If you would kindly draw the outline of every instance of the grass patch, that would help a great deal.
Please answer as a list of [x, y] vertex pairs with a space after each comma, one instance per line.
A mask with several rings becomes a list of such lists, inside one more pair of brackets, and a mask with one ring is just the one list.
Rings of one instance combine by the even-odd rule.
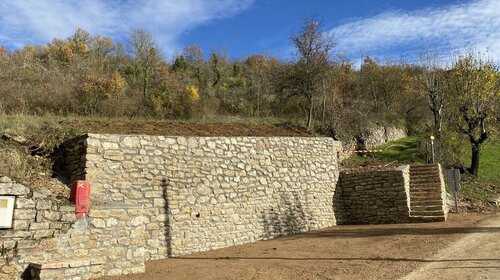
[[[500, 185], [500, 136], [498, 135], [493, 137], [481, 146], [480, 156], [479, 171], [479, 177], [480, 179], [493, 182]], [[462, 161], [469, 167], [471, 163], [471, 154], [470, 145], [468, 142], [463, 144], [468, 146], [466, 152], [462, 157]]]
[[491, 181], [473, 177], [474, 176], [466, 175], [462, 177], [461, 184], [461, 188], [459, 192], [459, 196], [464, 196], [476, 199], [483, 201], [486, 201], [491, 198], [500, 193], [500, 185], [497, 184]]
[[343, 164], [350, 165], [360, 165], [383, 164], [387, 164], [392, 162], [396, 162], [404, 164], [413, 163], [421, 163], [425, 162], [425, 157], [420, 152], [420, 139], [415, 136], [411, 136], [373, 148], [384, 150], [384, 152], [370, 153], [354, 154], [347, 159], [343, 161]]

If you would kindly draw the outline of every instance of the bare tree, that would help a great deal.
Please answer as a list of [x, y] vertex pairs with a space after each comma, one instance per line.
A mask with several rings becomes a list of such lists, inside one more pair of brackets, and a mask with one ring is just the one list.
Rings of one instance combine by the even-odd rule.
[[436, 60], [436, 57], [429, 54], [427, 54], [421, 58], [422, 70], [422, 79], [423, 87], [426, 93], [428, 102], [429, 108], [433, 114], [434, 122], [434, 133], [438, 142], [442, 139], [443, 118], [443, 112], [445, 105], [445, 95], [446, 91], [445, 86], [445, 72], [439, 66]]
[[141, 29], [139, 29], [132, 32], [130, 36], [131, 51], [134, 58], [136, 66], [138, 67], [139, 73], [142, 79], [142, 91], [145, 98], [148, 96], [148, 92], [150, 81], [155, 68], [162, 60], [162, 55], [157, 43], [151, 33]]
[[313, 124], [314, 100], [322, 94], [323, 85], [328, 76], [330, 67], [330, 59], [335, 45], [333, 40], [333, 36], [327, 33], [323, 32], [321, 25], [315, 18], [310, 18], [305, 20], [300, 32], [291, 36], [291, 39], [297, 51], [297, 55], [298, 59], [292, 68], [292, 72], [290, 77], [291, 85], [289, 88], [292, 94], [300, 95], [305, 97], [307, 101], [307, 128], [311, 129]]

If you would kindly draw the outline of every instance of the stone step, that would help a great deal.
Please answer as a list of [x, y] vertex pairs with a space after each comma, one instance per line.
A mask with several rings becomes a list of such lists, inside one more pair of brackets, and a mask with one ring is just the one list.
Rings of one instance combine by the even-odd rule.
[[410, 188], [413, 187], [436, 187], [441, 188], [441, 181], [439, 180], [423, 180], [420, 182], [417, 181], [419, 180], [410, 180]]
[[441, 198], [441, 192], [435, 192], [433, 191], [429, 192], [425, 192], [421, 191], [422, 192], [410, 192], [410, 199], [416, 197], [424, 197], [437, 199]]
[[411, 178], [422, 177], [439, 177], [440, 173], [436, 171], [436, 172], [427, 171], [425, 172], [410, 172], [410, 180]]
[[435, 176], [440, 174], [439, 171], [440, 170], [421, 170], [417, 171], [410, 171], [410, 177], [413, 176], [421, 176], [426, 175]]
[[439, 196], [434, 195], [434, 196], [425, 195], [421, 196], [410, 195], [410, 200], [411, 202], [422, 201], [437, 201], [442, 198]]
[[444, 202], [440, 199], [438, 200], [412, 200], [410, 197], [410, 203], [411, 207], [418, 206], [431, 206], [440, 205], [440, 207], [443, 203]]
[[439, 168], [437, 164], [424, 164], [422, 165], [410, 165], [410, 171], [423, 170], [439, 170]]
[[410, 212], [410, 216], [443, 216], [444, 214], [445, 213], [441, 210], [428, 210], [424, 211], [412, 211]]
[[416, 168], [411, 168], [410, 166], [410, 175], [411, 173], [426, 172], [439, 172], [439, 168], [435, 167]]
[[431, 187], [440, 189], [441, 188], [441, 184], [438, 182], [432, 181], [434, 182], [421, 182], [421, 183], [410, 181], [410, 188], [420, 188]]
[[446, 220], [445, 216], [444, 215], [442, 216], [410, 216], [410, 220], [413, 222], [419, 223], [432, 222], [442, 222]]
[[410, 186], [410, 192], [414, 191], [431, 192], [441, 192], [441, 186]]
[[422, 206], [411, 206], [411, 211], [416, 211], [414, 212], [423, 211], [441, 210], [442, 210], [442, 205], [426, 205]]
[[417, 182], [428, 181], [437, 182], [441, 182], [441, 179], [439, 178], [439, 174], [424, 174], [420, 175], [410, 175], [410, 182]]
[[441, 192], [441, 190], [442, 190], [440, 185], [436, 185], [432, 186], [433, 185], [414, 186], [416, 185], [412, 186], [410, 185], [409, 191], [437, 191]]

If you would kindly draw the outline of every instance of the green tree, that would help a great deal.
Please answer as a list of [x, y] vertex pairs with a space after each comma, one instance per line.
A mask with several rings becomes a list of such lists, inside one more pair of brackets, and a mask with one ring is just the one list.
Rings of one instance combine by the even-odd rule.
[[499, 76], [495, 64], [490, 60], [479, 54], [470, 52], [459, 57], [455, 63], [450, 76], [450, 100], [454, 103], [456, 110], [455, 119], [458, 131], [462, 133], [468, 137], [471, 147], [472, 152], [471, 165], [469, 169], [470, 174], [478, 176], [481, 145], [489, 138], [492, 131], [498, 124], [497, 119], [499, 112], [500, 101]]

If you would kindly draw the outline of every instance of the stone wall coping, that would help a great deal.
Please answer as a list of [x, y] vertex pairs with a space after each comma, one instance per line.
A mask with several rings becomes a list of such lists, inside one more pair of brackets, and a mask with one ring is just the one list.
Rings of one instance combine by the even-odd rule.
[[397, 170], [403, 171], [406, 170], [410, 168], [410, 165], [403, 165], [396, 167], [396, 171]]

